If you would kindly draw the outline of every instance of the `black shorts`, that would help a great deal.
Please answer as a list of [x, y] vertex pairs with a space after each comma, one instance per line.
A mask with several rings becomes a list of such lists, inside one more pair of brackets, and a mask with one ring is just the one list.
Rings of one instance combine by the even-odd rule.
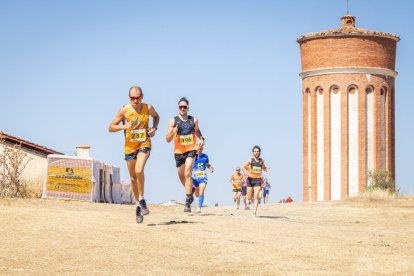
[[143, 148], [141, 148], [129, 154], [125, 154], [125, 158], [124, 160], [128, 161], [132, 160], [137, 159], [137, 157], [138, 153], [142, 152], [147, 154], [149, 158], [151, 148], [145, 147]]
[[181, 166], [185, 163], [185, 161], [188, 157], [193, 158], [197, 157], [196, 156], [196, 151], [194, 150], [181, 154], [173, 154], [175, 155], [176, 165], [177, 168]]
[[233, 192], [241, 192], [243, 190], [241, 189], [233, 189]]
[[247, 186], [250, 187], [258, 187], [262, 185], [262, 179], [260, 178], [252, 178], [248, 177], [247, 182]]
[[243, 186], [242, 189], [242, 196], [246, 196], [247, 192], [247, 186]]

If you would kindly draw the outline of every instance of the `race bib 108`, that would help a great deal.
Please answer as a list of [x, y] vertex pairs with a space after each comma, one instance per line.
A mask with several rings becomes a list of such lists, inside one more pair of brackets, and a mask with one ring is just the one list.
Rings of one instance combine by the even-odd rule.
[[188, 145], [192, 145], [194, 140], [193, 139], [193, 134], [188, 134], [190, 135], [180, 135], [179, 140], [180, 138], [180, 144], [184, 146]]

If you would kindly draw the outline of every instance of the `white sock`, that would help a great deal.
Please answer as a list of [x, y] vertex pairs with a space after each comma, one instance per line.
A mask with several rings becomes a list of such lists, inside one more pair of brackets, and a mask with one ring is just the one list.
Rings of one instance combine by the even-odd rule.
[[139, 201], [143, 200], [145, 198], [143, 196], [139, 196]]

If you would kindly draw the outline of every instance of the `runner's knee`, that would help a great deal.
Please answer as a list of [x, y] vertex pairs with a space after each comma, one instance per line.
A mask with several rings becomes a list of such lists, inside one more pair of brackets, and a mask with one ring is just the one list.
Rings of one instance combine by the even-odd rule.
[[187, 170], [187, 168], [184, 172], [185, 179], [186, 178], [191, 178], [192, 174], [192, 171], [191, 170]]
[[144, 167], [139, 167], [135, 169], [136, 176], [137, 175], [142, 175], [144, 172]]

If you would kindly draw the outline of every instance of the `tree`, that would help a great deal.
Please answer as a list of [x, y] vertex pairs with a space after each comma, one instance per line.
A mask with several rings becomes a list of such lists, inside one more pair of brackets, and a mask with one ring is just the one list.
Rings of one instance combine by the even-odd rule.
[[20, 144], [16, 144], [12, 146], [8, 146], [5, 144], [5, 140], [2, 136], [0, 131], [0, 146], [2, 149], [3, 154], [0, 154], [0, 168], [2, 167], [0, 174], [0, 197], [26, 197], [28, 193], [26, 185], [21, 181], [21, 177], [22, 173], [28, 164], [32, 159], [28, 154], [22, 150]]

